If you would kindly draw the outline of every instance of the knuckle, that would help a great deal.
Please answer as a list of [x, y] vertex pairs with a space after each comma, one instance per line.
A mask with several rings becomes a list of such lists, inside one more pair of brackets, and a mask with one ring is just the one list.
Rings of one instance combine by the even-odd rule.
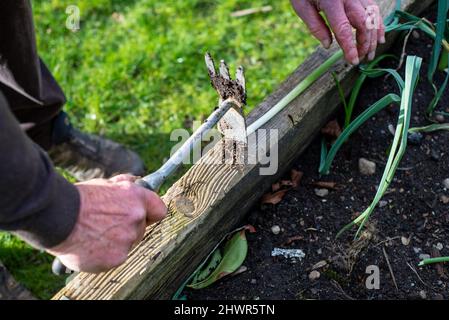
[[144, 208], [137, 208], [133, 210], [131, 216], [133, 224], [134, 223], [139, 223], [146, 219], [146, 210], [145, 212]]
[[323, 28], [316, 24], [310, 24], [309, 27], [308, 26], [310, 32], [315, 36], [319, 38], [322, 38], [324, 34], [323, 29]]
[[134, 182], [133, 184], [131, 181], [121, 181], [120, 184], [124, 190], [129, 191], [133, 190], [134, 186]]
[[335, 33], [345, 40], [346, 40], [352, 37], [352, 27], [349, 22], [350, 21], [344, 20], [346, 21], [342, 21], [336, 24], [334, 31]]

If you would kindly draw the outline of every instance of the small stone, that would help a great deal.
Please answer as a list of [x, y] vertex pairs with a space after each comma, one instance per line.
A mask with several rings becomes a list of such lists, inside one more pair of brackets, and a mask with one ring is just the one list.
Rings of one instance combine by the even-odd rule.
[[410, 243], [411, 238], [408, 238], [404, 236], [402, 236], [401, 239], [401, 241], [404, 246], [408, 246]]
[[360, 158], [359, 161], [359, 170], [362, 175], [374, 175], [376, 171], [376, 164], [373, 162], [364, 158]]
[[257, 280], [255, 279], [251, 279], [251, 284], [253, 284], [253, 285], [257, 283]]
[[388, 127], [389, 132], [394, 136], [396, 131], [395, 127], [391, 124], [389, 124]]
[[444, 180], [443, 183], [444, 188], [449, 189], [449, 178], [448, 178]]
[[316, 270], [324, 267], [327, 265], [327, 261], [323, 260], [315, 264], [312, 268], [312, 270]]
[[449, 204], [449, 197], [445, 196], [446, 195], [441, 195], [440, 197], [440, 201], [444, 204]]
[[309, 279], [310, 281], [314, 281], [320, 278], [320, 272], [319, 272], [315, 270], [313, 271], [309, 274]]
[[421, 133], [417, 132], [413, 133], [410, 133], [408, 136], [408, 142], [412, 145], [416, 145], [416, 146], [420, 145], [423, 139], [423, 135]]
[[438, 250], [440, 251], [443, 250], [444, 247], [442, 243], [438, 242], [440, 243], [437, 243], [434, 247]]
[[413, 29], [412, 35], [414, 39], [419, 39], [420, 37], [420, 35], [418, 31], [414, 30]]
[[319, 197], [323, 198], [327, 196], [328, 196], [329, 192], [329, 190], [325, 189], [315, 189], [315, 194]]
[[436, 116], [435, 119], [437, 122], [441, 123], [445, 123], [445, 117], [442, 115], [440, 114]]
[[421, 248], [414, 247], [413, 249], [416, 254], [420, 253], [422, 250]]
[[384, 200], [381, 200], [379, 203], [379, 208], [382, 208], [387, 206], [388, 204], [388, 202]]
[[419, 296], [422, 297], [420, 298], [424, 300], [427, 299], [427, 295], [425, 291], [423, 290], [422, 289], [419, 293]]
[[439, 150], [432, 149], [431, 152], [431, 159], [437, 162], [440, 160], [441, 156], [441, 154]]
[[273, 234], [277, 235], [281, 232], [281, 228], [277, 225], [273, 225], [275, 226], [272, 226], [271, 230]]
[[422, 260], [430, 259], [432, 257], [428, 254], [425, 254], [423, 253], [419, 255], [419, 259]]

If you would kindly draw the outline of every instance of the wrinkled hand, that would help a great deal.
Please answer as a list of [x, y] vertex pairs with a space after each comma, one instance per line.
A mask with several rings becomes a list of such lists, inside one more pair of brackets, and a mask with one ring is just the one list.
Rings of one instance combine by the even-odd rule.
[[81, 206], [78, 220], [70, 236], [62, 243], [57, 246], [47, 250], [51, 254], [57, 256], [65, 266], [75, 271], [82, 271], [96, 273], [108, 270], [121, 264], [125, 261], [131, 249], [142, 240], [146, 226], [161, 220], [166, 216], [167, 208], [160, 198], [154, 193], [133, 183], [138, 178], [128, 175], [120, 175], [108, 180], [97, 179], [77, 184], [81, 199]]
[[[374, 0], [291, 0], [293, 6], [298, 15], [305, 23], [311, 32], [322, 44], [325, 48], [329, 48], [332, 42], [332, 32], [343, 50], [347, 61], [355, 65], [359, 64], [361, 59], [367, 57], [369, 61], [374, 59], [377, 46], [378, 43], [385, 43], [385, 28], [380, 13], [379, 8]], [[323, 18], [319, 13], [320, 11], [324, 13], [329, 24], [329, 28]], [[356, 29], [356, 42], [354, 41], [353, 28]]]

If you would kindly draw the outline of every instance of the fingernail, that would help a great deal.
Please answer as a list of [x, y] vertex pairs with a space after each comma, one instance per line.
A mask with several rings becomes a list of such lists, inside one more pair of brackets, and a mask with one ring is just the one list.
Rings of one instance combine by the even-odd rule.
[[352, 65], [359, 65], [360, 61], [361, 60], [357, 57], [355, 58], [351, 61]]
[[375, 58], [375, 51], [373, 51], [369, 53], [368, 56], [368, 60], [371, 61]]
[[331, 44], [331, 43], [329, 39], [326, 39], [322, 41], [322, 45], [325, 49], [329, 49], [329, 48]]
[[383, 44], [387, 42], [386, 41], [385, 36], [381, 36], [380, 40], [379, 38], [379, 43]]

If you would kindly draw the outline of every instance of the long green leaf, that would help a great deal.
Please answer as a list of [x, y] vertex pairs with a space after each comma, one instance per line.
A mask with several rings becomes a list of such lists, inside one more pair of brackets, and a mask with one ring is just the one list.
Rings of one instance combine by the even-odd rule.
[[365, 68], [361, 67], [362, 73], [356, 81], [352, 90], [349, 102], [347, 106], [347, 111], [345, 114], [345, 121], [344, 128], [348, 127], [352, 119], [353, 110], [361, 89], [364, 83], [368, 76], [368, 75], [362, 71], [368, 71], [374, 68], [383, 60], [389, 58], [397, 58], [393, 55], [386, 54], [378, 57], [374, 60]]
[[446, 28], [446, 22], [448, 13], [449, 5], [449, 0], [438, 0], [438, 12], [436, 29], [435, 42], [433, 48], [432, 55], [429, 63], [428, 76], [428, 80], [433, 84], [433, 78], [436, 70], [437, 70], [440, 58], [442, 46], [442, 42], [444, 39]]
[[401, 107], [395, 134], [390, 153], [383, 175], [374, 199], [369, 207], [357, 218], [352, 222], [344, 227], [337, 235], [338, 237], [344, 232], [356, 225], [360, 225], [355, 236], [357, 238], [366, 223], [391, 183], [401, 160], [406, 150], [413, 98], [414, 91], [416, 87], [419, 77], [419, 72], [421, 68], [422, 60], [421, 58], [414, 56], [407, 57], [405, 80], [405, 85], [401, 99]]
[[442, 130], [446, 130], [449, 131], [449, 123], [444, 123], [446, 124], [434, 124], [427, 126], [423, 127], [419, 127], [411, 128], [409, 131], [409, 133], [423, 132], [433, 132]]
[[333, 161], [337, 153], [341, 147], [358, 128], [362, 125], [370, 118], [378, 112], [387, 106], [393, 103], [400, 103], [400, 97], [395, 94], [388, 94], [368, 108], [347, 127], [338, 138], [331, 148], [329, 152], [326, 157], [326, 160], [322, 162], [319, 170], [320, 174], [328, 174]]
[[345, 113], [349, 112], [348, 111], [348, 106], [345, 95], [344, 91], [339, 80], [338, 79], [337, 74], [334, 72], [331, 73], [331, 74], [337, 87], [340, 99], [344, 107]]
[[435, 93], [434, 97], [431, 102], [428, 108], [427, 113], [429, 115], [433, 113], [447, 85], [449, 78], [449, 71], [445, 81], [439, 90], [434, 82], [434, 75], [439, 65], [440, 60], [440, 56], [446, 56], [446, 52], [441, 55], [442, 47], [442, 42], [444, 38], [447, 26], [447, 17], [449, 6], [449, 0], [438, 0], [438, 12], [436, 29], [435, 42], [433, 47], [432, 54], [429, 64], [428, 74], [427, 76], [429, 81], [432, 85], [434, 89]]

